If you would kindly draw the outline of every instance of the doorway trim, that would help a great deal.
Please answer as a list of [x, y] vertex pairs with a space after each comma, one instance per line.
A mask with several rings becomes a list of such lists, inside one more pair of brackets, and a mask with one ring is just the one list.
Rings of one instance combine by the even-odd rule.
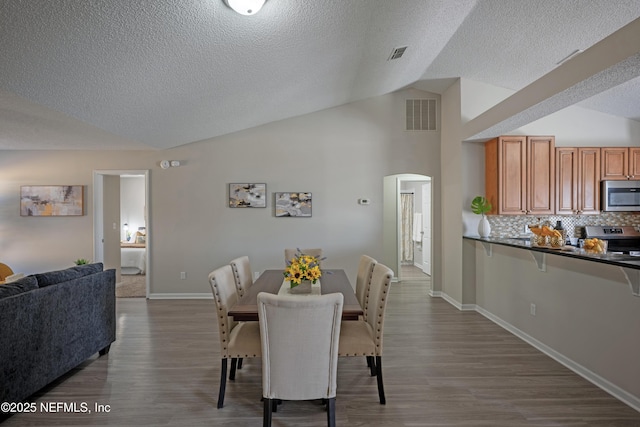
[[[429, 182], [433, 185], [433, 178], [427, 175], [413, 174], [408, 173], [389, 175], [384, 177], [383, 192], [383, 245], [384, 263], [390, 267], [395, 273], [394, 281], [402, 281], [401, 266], [400, 239], [401, 227], [400, 214], [401, 210], [400, 201], [400, 194], [403, 181], [420, 182]], [[432, 268], [432, 273], [431, 278], [433, 284], [433, 239], [431, 239], [430, 261]], [[430, 227], [433, 228], [433, 190], [431, 196], [431, 200]]]
[[[104, 251], [102, 234], [100, 230], [103, 230], [104, 224], [104, 208], [103, 204], [104, 184], [103, 176], [121, 176], [134, 175], [143, 176], [145, 181], [145, 210], [144, 214], [146, 221], [145, 225], [147, 232], [146, 242], [145, 261], [146, 270], [145, 279], [145, 297], [149, 298], [150, 293], [151, 261], [151, 242], [153, 235], [151, 227], [150, 190], [149, 169], [129, 169], [125, 170], [93, 170], [93, 187], [94, 231], [93, 229], [94, 241], [94, 254], [93, 259], [97, 262], [103, 262], [104, 258]], [[117, 226], [121, 229], [121, 223]]]

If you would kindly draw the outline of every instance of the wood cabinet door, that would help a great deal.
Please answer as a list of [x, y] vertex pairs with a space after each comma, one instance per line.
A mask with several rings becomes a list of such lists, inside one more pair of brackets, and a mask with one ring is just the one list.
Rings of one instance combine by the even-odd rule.
[[556, 149], [556, 214], [575, 214], [577, 210], [578, 198], [578, 149], [569, 147], [560, 147]]
[[629, 148], [629, 169], [628, 171], [629, 179], [636, 179], [636, 180], [640, 179], [640, 148]]
[[499, 201], [498, 214], [525, 214], [526, 208], [526, 201], [525, 197], [526, 185], [526, 136], [507, 136], [499, 138], [498, 145], [498, 195]]
[[532, 136], [526, 138], [527, 152], [527, 173], [526, 202], [528, 214], [555, 214], [555, 138], [552, 136]]
[[600, 179], [601, 149], [597, 147], [585, 147], [578, 149], [578, 198], [577, 213], [582, 214], [593, 214], [600, 212]]
[[626, 147], [603, 147], [601, 150], [601, 180], [627, 180], [629, 175], [628, 166], [629, 162], [628, 157], [629, 149]]

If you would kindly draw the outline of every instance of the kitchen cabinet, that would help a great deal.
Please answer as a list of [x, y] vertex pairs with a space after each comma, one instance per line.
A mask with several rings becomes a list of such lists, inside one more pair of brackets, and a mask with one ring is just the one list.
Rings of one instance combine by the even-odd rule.
[[603, 147], [601, 157], [601, 180], [621, 180], [640, 179], [640, 147]]
[[485, 142], [485, 195], [493, 206], [490, 214], [519, 215], [555, 214], [555, 138], [551, 136], [501, 136]]
[[600, 210], [600, 188], [599, 190], [601, 160], [600, 159], [601, 149], [597, 147], [557, 147], [556, 152], [556, 214], [597, 214]]

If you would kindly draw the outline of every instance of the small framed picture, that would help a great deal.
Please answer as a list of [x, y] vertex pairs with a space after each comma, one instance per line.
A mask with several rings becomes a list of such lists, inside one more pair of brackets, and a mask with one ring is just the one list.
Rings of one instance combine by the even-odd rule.
[[266, 208], [266, 183], [231, 183], [229, 186], [229, 207], [234, 208]]
[[84, 187], [81, 185], [38, 185], [36, 186], [22, 186], [20, 198], [20, 212], [21, 216], [80, 216], [84, 215], [84, 204], [83, 191]]
[[275, 195], [275, 217], [312, 217], [312, 193], [308, 192], [277, 192]]

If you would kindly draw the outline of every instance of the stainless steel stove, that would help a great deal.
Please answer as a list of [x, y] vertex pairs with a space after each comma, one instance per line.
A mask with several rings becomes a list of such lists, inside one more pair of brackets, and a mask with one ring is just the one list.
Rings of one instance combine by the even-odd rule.
[[608, 252], [613, 253], [620, 253], [640, 256], [640, 233], [634, 226], [585, 226], [585, 238], [598, 238], [608, 241]]

